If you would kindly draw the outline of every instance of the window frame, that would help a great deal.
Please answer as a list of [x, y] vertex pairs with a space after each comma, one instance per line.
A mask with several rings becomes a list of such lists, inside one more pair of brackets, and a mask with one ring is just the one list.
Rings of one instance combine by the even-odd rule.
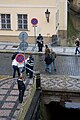
[[11, 14], [0, 14], [1, 22], [0, 26], [1, 30], [11, 30]]
[[[28, 15], [26, 14], [17, 14], [17, 24], [18, 30], [25, 30], [23, 31], [28, 30]], [[19, 23], [20, 20], [21, 23]], [[19, 18], [20, 17], [22, 18]], [[19, 27], [20, 26], [22, 27]]]

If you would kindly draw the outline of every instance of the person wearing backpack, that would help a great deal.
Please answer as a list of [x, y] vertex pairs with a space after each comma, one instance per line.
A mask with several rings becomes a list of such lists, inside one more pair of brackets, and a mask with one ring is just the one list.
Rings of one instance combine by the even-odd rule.
[[45, 68], [46, 72], [51, 73], [52, 67], [52, 58], [50, 54], [49, 53], [46, 57], [45, 55]]
[[50, 53], [52, 58], [53, 68], [54, 66], [54, 71], [56, 71], [56, 66], [55, 61], [56, 57], [56, 53], [51, 49], [51, 53]]

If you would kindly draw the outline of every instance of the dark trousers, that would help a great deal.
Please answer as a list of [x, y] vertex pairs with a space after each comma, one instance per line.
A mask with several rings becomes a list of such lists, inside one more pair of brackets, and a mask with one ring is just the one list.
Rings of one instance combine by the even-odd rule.
[[24, 90], [19, 90], [19, 102], [22, 103], [23, 102]]
[[[32, 78], [33, 76], [33, 71], [30, 71], [29, 69], [29, 78]], [[31, 70], [33, 70], [33, 67], [30, 67]]]
[[76, 46], [75, 53], [76, 55], [78, 51], [79, 54], [80, 53], [79, 48], [79, 46]]
[[26, 63], [26, 74], [29, 73], [29, 78], [32, 78], [33, 77], [33, 73], [32, 69], [33, 71], [33, 66], [27, 65]]
[[42, 52], [42, 46], [38, 46], [38, 52]]
[[25, 90], [25, 83], [24, 85], [23, 81], [17, 80], [18, 84], [19, 96], [19, 102], [22, 103], [23, 102], [23, 98]]
[[15, 78], [16, 72], [17, 70], [18, 76], [20, 76], [20, 72], [18, 67], [13, 65], [13, 78]]

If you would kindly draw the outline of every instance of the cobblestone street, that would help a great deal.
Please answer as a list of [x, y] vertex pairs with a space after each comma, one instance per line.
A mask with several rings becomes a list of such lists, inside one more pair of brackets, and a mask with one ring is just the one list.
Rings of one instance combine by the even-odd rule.
[[[18, 97], [19, 91], [18, 90], [17, 83], [17, 79], [9, 78], [10, 79], [2, 80], [0, 82], [0, 120], [17, 120], [19, 112], [20, 112], [21, 105], [19, 104]], [[30, 84], [31, 86], [30, 81], [32, 80], [28, 79], [26, 81], [26, 90], [24, 96], [24, 100], [25, 100], [29, 93], [28, 88], [30, 88]]]
[[[44, 55], [42, 55], [36, 56], [38, 55], [34, 56], [35, 62], [34, 70], [40, 71], [41, 76], [42, 88], [47, 89], [45, 88], [52, 89], [58, 89], [62, 90], [66, 87], [67, 90], [72, 90], [73, 92], [73, 88], [75, 91], [79, 91], [80, 89], [80, 82], [79, 82], [80, 76], [80, 56], [62, 55], [57, 55], [56, 62], [56, 66], [57, 70], [55, 73], [53, 69], [51, 75], [45, 73], [45, 68]], [[13, 78], [7, 78], [9, 79], [1, 80], [0, 83], [0, 120], [16, 120], [18, 116], [20, 110], [20, 106], [18, 100], [18, 91], [16, 81], [13, 80]], [[0, 53], [0, 74], [4, 75], [8, 75], [12, 76], [13, 68], [12, 70], [11, 62], [11, 58], [12, 54], [10, 53]], [[28, 88], [26, 88], [26, 90], [24, 98], [28, 95]], [[32, 80], [29, 81], [29, 79], [26, 79], [26, 85], [30, 83], [29, 82]], [[79, 77], [79, 78], [75, 78], [75, 76], [78, 77]], [[68, 77], [71, 76], [73, 77]], [[65, 78], [65, 82], [64, 80]]]

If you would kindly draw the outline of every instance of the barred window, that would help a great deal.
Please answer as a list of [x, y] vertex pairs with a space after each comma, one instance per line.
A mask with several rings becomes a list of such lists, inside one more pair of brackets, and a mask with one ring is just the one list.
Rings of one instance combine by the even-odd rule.
[[1, 14], [1, 29], [11, 29], [11, 21], [10, 14]]
[[28, 29], [27, 20], [27, 14], [18, 14], [18, 30], [27, 30]]

